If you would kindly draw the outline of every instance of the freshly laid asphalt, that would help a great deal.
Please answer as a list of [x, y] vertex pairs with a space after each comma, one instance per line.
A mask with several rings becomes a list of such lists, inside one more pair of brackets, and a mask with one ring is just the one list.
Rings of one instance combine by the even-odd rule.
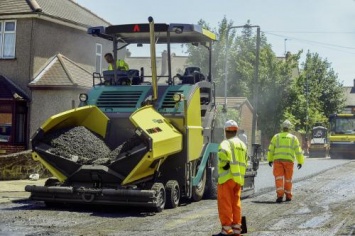
[[[298, 170], [295, 165], [293, 176], [293, 183], [307, 179], [311, 177], [319, 174], [330, 169], [336, 168], [339, 166], [344, 165], [355, 160], [351, 159], [332, 159], [328, 157], [326, 158], [310, 158], [306, 157], [304, 164], [301, 169]], [[257, 194], [261, 194], [270, 191], [274, 191], [275, 185], [274, 179], [273, 172], [272, 168], [264, 161], [260, 166], [257, 173], [257, 177], [255, 179], [255, 190]]]
[[[3, 203], [20, 200], [29, 198], [30, 193], [25, 191], [25, 185], [35, 185], [44, 186], [46, 179], [32, 180], [28, 179], [26, 180], [20, 180], [0, 181], [0, 203]], [[300, 181], [306, 178], [320, 173], [331, 168], [335, 168], [338, 166], [343, 165], [349, 162], [355, 160], [335, 160], [328, 158], [307, 158], [304, 167], [300, 170], [295, 169], [294, 178], [294, 182]], [[257, 177], [255, 179], [255, 186], [257, 194], [261, 194], [274, 188], [274, 179], [272, 175], [272, 169], [267, 164], [267, 162], [263, 161], [260, 166]]]

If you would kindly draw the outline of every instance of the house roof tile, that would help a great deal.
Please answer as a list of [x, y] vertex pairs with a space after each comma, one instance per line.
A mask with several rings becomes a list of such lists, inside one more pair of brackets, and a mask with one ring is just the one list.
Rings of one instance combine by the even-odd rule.
[[7, 1], [1, 0], [0, 15], [21, 14], [26, 14], [33, 13], [38, 14], [40, 11], [40, 14], [59, 19], [64, 21], [71, 22], [75, 24], [79, 24], [86, 27], [93, 26], [107, 26], [111, 24], [92, 12], [71, 0], [5, 0]]
[[30, 6], [27, 2], [26, 0], [20, 0], [22, 1], [16, 0], [2, 0], [1, 3], [0, 11], [0, 15], [9, 14], [27, 13], [32, 12], [32, 10]]
[[66, 57], [61, 54], [57, 54], [48, 61], [43, 68], [37, 74], [34, 79], [28, 86], [32, 88], [45, 87], [83, 87], [88, 88], [92, 87], [92, 74], [88, 71], [73, 61]]
[[[246, 97], [227, 97], [227, 108], [235, 108], [239, 109], [243, 104], [247, 104], [251, 109], [253, 109], [251, 105]], [[216, 104], [219, 105], [224, 105], [225, 103], [225, 98], [223, 97], [216, 97]]]

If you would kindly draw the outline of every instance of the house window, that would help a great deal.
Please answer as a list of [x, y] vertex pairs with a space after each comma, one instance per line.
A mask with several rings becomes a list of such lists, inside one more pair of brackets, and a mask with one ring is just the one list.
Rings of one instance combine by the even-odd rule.
[[16, 107], [14, 116], [15, 123], [16, 129], [15, 127], [14, 139], [14, 143], [18, 144], [22, 144], [26, 142], [26, 137], [27, 131], [26, 133], [27, 121], [26, 123], [27, 117], [27, 106], [25, 102], [18, 102], [17, 104], [16, 102]]
[[25, 102], [17, 102], [15, 103], [0, 103], [0, 143], [17, 144], [22, 144], [26, 142], [27, 110], [27, 106]]
[[15, 58], [15, 53], [16, 33], [16, 21], [0, 21], [0, 58], [1, 58], [5, 59], [10, 58], [10, 59]]
[[11, 141], [12, 127], [12, 106], [10, 105], [5, 104], [1, 104], [0, 109], [0, 143], [7, 143]]
[[96, 57], [95, 72], [101, 73], [102, 71], [102, 44], [98, 44], [97, 42], [96, 47]]

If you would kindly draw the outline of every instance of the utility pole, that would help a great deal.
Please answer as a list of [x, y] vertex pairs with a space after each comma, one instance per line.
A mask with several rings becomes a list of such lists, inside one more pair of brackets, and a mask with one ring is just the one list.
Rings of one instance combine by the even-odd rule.
[[260, 41], [260, 28], [259, 26], [255, 26], [253, 27], [257, 27], [257, 33], [256, 52], [256, 60], [255, 64], [254, 81], [253, 86], [254, 84], [253, 99], [253, 106], [254, 110], [253, 114], [252, 131], [252, 144], [255, 143], [256, 143], [256, 139], [257, 119], [257, 114], [258, 94], [258, 88], [259, 66], [259, 61]]

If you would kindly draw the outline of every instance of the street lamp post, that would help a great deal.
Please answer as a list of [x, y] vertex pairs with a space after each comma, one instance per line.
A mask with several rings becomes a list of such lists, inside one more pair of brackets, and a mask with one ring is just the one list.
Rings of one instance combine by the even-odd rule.
[[253, 27], [257, 27], [257, 33], [256, 52], [256, 59], [254, 77], [254, 89], [253, 93], [254, 107], [252, 129], [252, 143], [255, 143], [256, 141], [257, 114], [258, 94], [258, 81], [259, 73], [258, 75], [259, 69], [259, 61], [260, 41], [260, 28], [259, 26], [255, 26]]
[[255, 26], [251, 25], [245, 25], [241, 26], [232, 26], [227, 28], [226, 32], [225, 41], [226, 39], [225, 52], [225, 58], [224, 79], [225, 84], [224, 93], [225, 98], [224, 105], [224, 109], [226, 112], [227, 108], [227, 99], [228, 77], [228, 51], [229, 47], [228, 40], [229, 31], [234, 28], [257, 28], [257, 32], [256, 53], [256, 59], [254, 75], [253, 84], [253, 110], [252, 131], [252, 140], [251, 138], [252, 143], [255, 143], [256, 139], [256, 126], [257, 118], [258, 88], [258, 82], [259, 62], [260, 40], [260, 27], [256, 25]]

